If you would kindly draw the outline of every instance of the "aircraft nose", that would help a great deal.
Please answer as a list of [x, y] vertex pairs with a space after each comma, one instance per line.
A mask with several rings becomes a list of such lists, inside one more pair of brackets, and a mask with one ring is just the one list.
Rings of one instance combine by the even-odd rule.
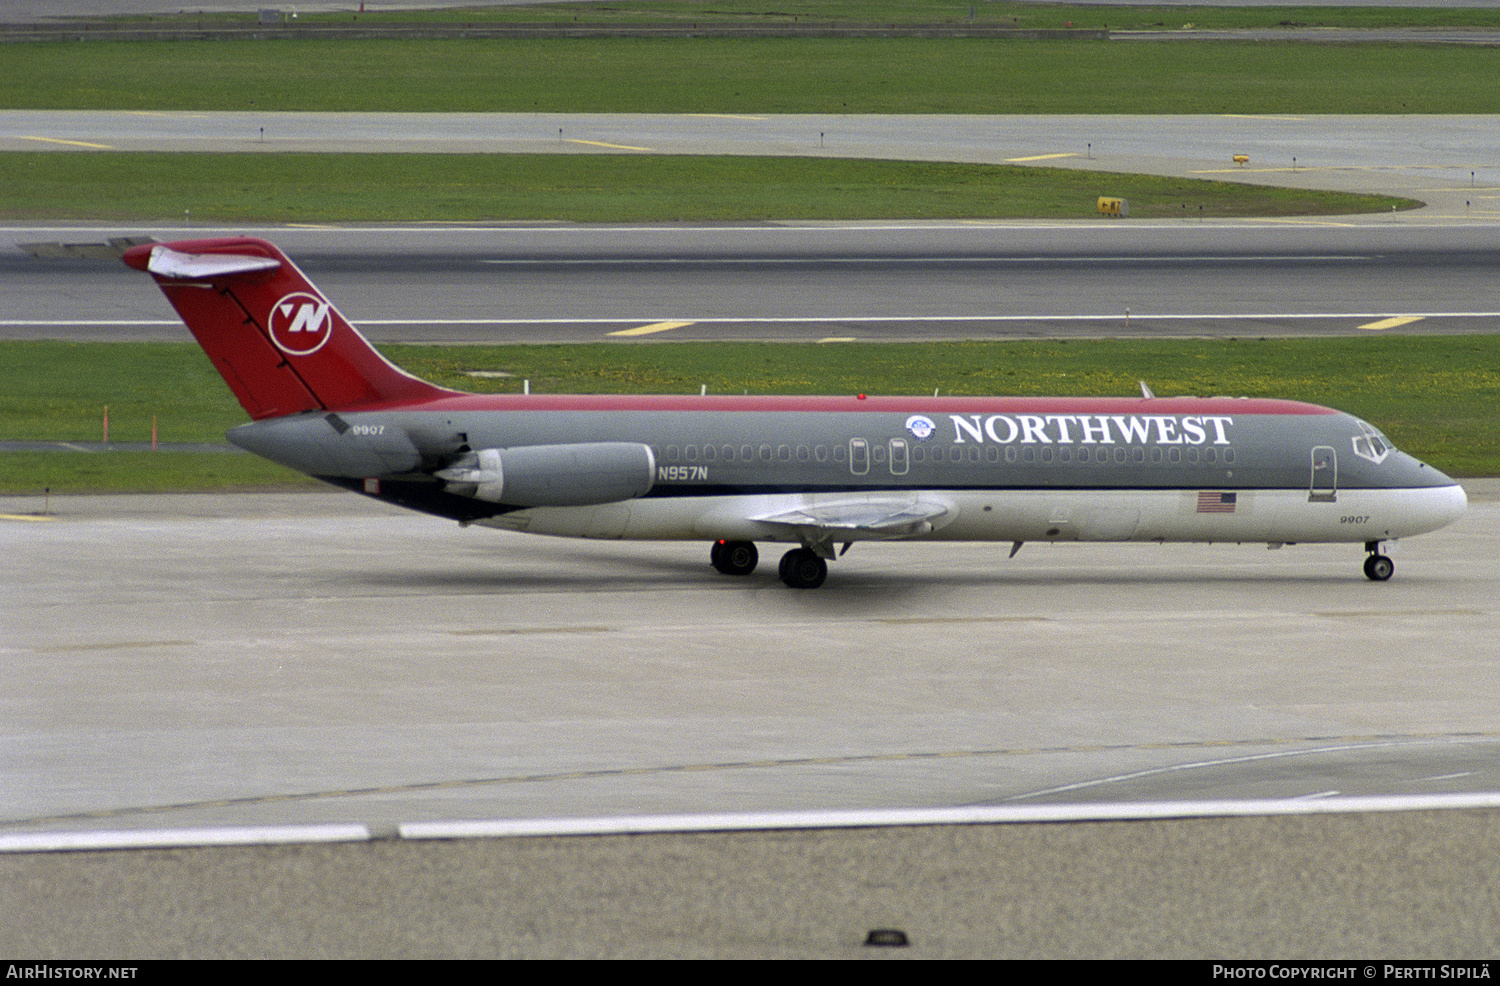
[[1467, 508], [1467, 495], [1465, 489], [1456, 482], [1452, 485], [1453, 495], [1449, 505], [1449, 511], [1443, 524], [1451, 523], [1462, 517]]
[[1467, 508], [1467, 494], [1463, 487], [1455, 481], [1449, 485], [1428, 488], [1422, 491], [1423, 495], [1417, 518], [1420, 529], [1417, 533], [1424, 533], [1436, 530], [1455, 522], [1463, 516]]

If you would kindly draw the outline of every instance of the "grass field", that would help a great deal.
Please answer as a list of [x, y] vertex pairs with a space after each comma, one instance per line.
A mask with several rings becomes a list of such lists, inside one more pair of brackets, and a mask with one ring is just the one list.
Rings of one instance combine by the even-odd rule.
[[590, 38], [586, 39], [314, 40], [44, 43], [0, 45], [0, 107], [55, 109], [433, 112], [437, 111], [725, 113], [1232, 114], [1500, 113], [1500, 51], [1489, 48], [1417, 45], [1328, 45], [1215, 42], [1177, 43], [846, 38]]
[[[1134, 340], [794, 345], [697, 343], [640, 345], [383, 347], [397, 364], [434, 382], [465, 390], [519, 391], [526, 379], [535, 393], [695, 393], [705, 384], [711, 393], [796, 394], [832, 393], [996, 395], [1130, 395], [1144, 378], [1159, 395], [1196, 394], [1289, 397], [1339, 407], [1375, 422], [1401, 447], [1457, 475], [1500, 475], [1500, 424], [1493, 411], [1500, 398], [1500, 336], [1363, 337], [1346, 339], [1138, 341]], [[0, 343], [0, 439], [98, 440], [104, 405], [109, 405], [112, 441], [148, 441], [154, 415], [161, 442], [211, 442], [247, 419], [195, 344]], [[0, 453], [0, 493], [185, 489], [299, 482], [293, 473], [246, 456], [166, 453], [58, 453]], [[475, 378], [471, 371], [506, 371], [510, 379]]]
[[[762, 0], [582, 0], [572, 3], [421, 11], [384, 10], [363, 15], [353, 11], [300, 13], [301, 23], [572, 23], [694, 24], [699, 23], [777, 24], [782, 23], [977, 23], [1029, 29], [1065, 27], [1126, 30], [1181, 27], [1188, 23], [1203, 29], [1264, 28], [1283, 26], [1328, 27], [1439, 27], [1500, 25], [1500, 11], [1493, 8], [1291, 7], [1214, 7], [1082, 5], [979, 0], [780, 0], [770, 10]], [[119, 17], [123, 20], [192, 24], [213, 20], [253, 22], [257, 16], [249, 12], [206, 16], [197, 13]]]
[[48, 494], [210, 492], [245, 490], [326, 489], [325, 484], [250, 454], [218, 453], [190, 453], [111, 450], [99, 453], [22, 451], [0, 453], [0, 495], [44, 496]]
[[1320, 215], [1384, 212], [1420, 204], [1404, 199], [1159, 177], [1005, 166], [812, 158], [589, 155], [251, 154], [38, 153], [0, 156], [8, 170], [0, 217], [39, 219], [182, 220], [221, 222], [564, 220], [583, 222], [706, 220], [940, 218], [1081, 218], [1095, 215], [1100, 194], [1128, 198], [1135, 218]]

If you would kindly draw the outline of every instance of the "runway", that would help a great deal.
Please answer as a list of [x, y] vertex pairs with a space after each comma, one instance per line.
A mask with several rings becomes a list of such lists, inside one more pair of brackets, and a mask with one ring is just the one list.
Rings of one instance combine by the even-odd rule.
[[[897, 341], [976, 338], [1360, 335], [1372, 332], [1438, 334], [1494, 331], [1500, 300], [1491, 275], [1498, 258], [1491, 225], [1371, 225], [1312, 228], [1221, 222], [1181, 225], [954, 223], [638, 227], [250, 229], [280, 244], [357, 325], [377, 342]], [[0, 257], [0, 338], [179, 340], [186, 334], [158, 291], [123, 266], [100, 260], [40, 260], [14, 250]], [[124, 231], [111, 229], [9, 228], [12, 240], [101, 241]], [[154, 229], [158, 239], [207, 235], [210, 230]]]

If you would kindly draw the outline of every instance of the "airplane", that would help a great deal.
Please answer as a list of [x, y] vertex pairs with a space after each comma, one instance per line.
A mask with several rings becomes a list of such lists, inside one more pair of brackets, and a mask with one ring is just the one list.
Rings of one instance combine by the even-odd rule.
[[130, 245], [121, 259], [152, 275], [253, 421], [226, 434], [244, 449], [340, 487], [468, 525], [574, 538], [708, 541], [712, 568], [729, 576], [747, 576], [758, 566], [758, 543], [788, 543], [778, 574], [788, 587], [808, 589], [824, 584], [828, 562], [857, 542], [901, 540], [1009, 542], [1011, 558], [1028, 542], [1106, 541], [1267, 543], [1348, 542], [1364, 546], [1364, 575], [1380, 583], [1395, 572], [1382, 543], [1435, 530], [1457, 520], [1468, 506], [1463, 488], [1444, 473], [1396, 449], [1375, 427], [1347, 413], [1302, 402], [1255, 398], [1155, 397], [1143, 383], [1140, 397], [658, 396], [477, 395], [444, 388], [416, 378], [386, 360], [276, 246], [250, 237]]

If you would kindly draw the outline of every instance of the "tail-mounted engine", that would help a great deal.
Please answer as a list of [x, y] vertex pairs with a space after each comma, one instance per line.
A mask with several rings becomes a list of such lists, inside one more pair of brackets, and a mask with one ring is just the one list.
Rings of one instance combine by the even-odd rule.
[[514, 507], [577, 506], [613, 502], [642, 496], [654, 486], [655, 458], [650, 447], [639, 443], [605, 442], [490, 449], [469, 452], [433, 475], [447, 483], [447, 492]]

